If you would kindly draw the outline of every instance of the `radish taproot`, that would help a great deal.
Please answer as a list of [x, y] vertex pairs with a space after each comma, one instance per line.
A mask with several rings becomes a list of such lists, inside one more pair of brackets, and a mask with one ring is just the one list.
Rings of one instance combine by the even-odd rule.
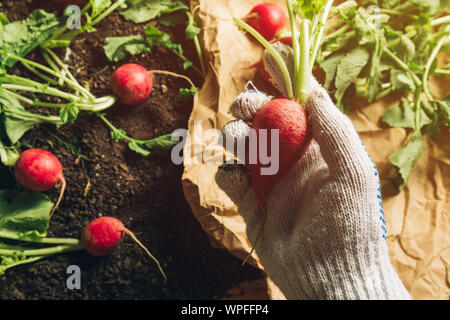
[[125, 234], [129, 235], [156, 263], [165, 280], [168, 280], [159, 262], [149, 251], [136, 237], [129, 229], [127, 229], [121, 221], [113, 217], [101, 217], [96, 219], [95, 219], [88, 223], [82, 232], [81, 241], [83, 248], [89, 253], [94, 256], [102, 256], [107, 254], [117, 247]]
[[47, 151], [39, 149], [28, 149], [20, 154], [19, 158], [16, 163], [14, 169], [14, 175], [17, 182], [22, 186], [27, 189], [40, 192], [49, 190], [55, 187], [59, 182], [61, 185], [61, 190], [57, 201], [50, 214], [50, 217], [58, 207], [62, 199], [66, 185], [66, 181], [63, 175], [63, 166], [56, 156]]
[[287, 14], [284, 9], [277, 4], [267, 2], [269, 3], [265, 3], [259, 4], [252, 8], [251, 11], [242, 19], [246, 22], [262, 35], [265, 39], [269, 40], [276, 36], [285, 26], [288, 22], [288, 18]]

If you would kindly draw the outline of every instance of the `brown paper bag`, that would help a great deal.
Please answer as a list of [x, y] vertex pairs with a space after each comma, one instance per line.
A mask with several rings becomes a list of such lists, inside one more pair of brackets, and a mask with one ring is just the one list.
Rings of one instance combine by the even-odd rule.
[[[380, 118], [384, 111], [398, 104], [398, 98], [389, 97], [369, 105], [365, 102], [354, 101], [350, 116], [370, 155], [379, 169], [383, 187], [384, 206], [388, 232], [388, 242], [391, 261], [414, 299], [449, 299], [450, 292], [450, 148], [448, 131], [443, 133], [437, 142], [426, 138], [423, 154], [412, 173], [404, 190], [396, 195], [387, 180], [393, 169], [388, 159], [389, 155], [408, 138], [405, 129], [389, 128], [381, 123]], [[235, 205], [216, 184], [214, 178], [221, 161], [200, 161], [202, 153], [214, 143], [214, 137], [202, 140], [202, 134], [209, 129], [221, 129], [231, 118], [228, 109], [235, 97], [244, 90], [249, 79], [260, 91], [267, 89], [257, 75], [255, 69], [246, 70], [242, 68], [251, 65], [259, 60], [262, 54], [262, 47], [249, 36], [237, 29], [232, 17], [243, 17], [253, 6], [262, 1], [254, 0], [193, 0], [191, 5], [203, 30], [201, 37], [206, 59], [211, 63], [204, 86], [194, 100], [194, 106], [189, 122], [190, 137], [185, 145], [197, 158], [184, 163], [185, 168], [182, 180], [185, 196], [195, 215], [214, 246], [226, 249], [239, 258], [244, 259], [252, 248], [244, 233], [246, 226]], [[254, 284], [266, 293], [254, 296], [275, 299], [284, 299], [283, 293], [268, 279], [266, 287], [261, 287], [260, 281]], [[444, 95], [450, 91], [449, 77], [441, 78], [436, 82], [440, 94]], [[263, 268], [254, 253], [248, 263]], [[222, 150], [214, 150], [219, 157]], [[284, 6], [284, 0], [275, 1]], [[448, 64], [449, 57], [443, 57]]]

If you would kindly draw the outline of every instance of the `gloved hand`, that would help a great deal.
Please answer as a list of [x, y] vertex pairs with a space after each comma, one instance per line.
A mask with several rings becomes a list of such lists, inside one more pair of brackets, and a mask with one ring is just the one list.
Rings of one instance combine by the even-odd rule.
[[[379, 179], [376, 167], [370, 158], [349, 118], [338, 110], [327, 93], [313, 78], [309, 87], [306, 109], [309, 115], [309, 125], [313, 138], [305, 153], [300, 160], [269, 194], [266, 200], [267, 217], [263, 226], [264, 217], [250, 184], [248, 174], [243, 165], [235, 164], [221, 166], [216, 176], [217, 183], [236, 204], [247, 225], [247, 234], [267, 274], [289, 299], [407, 299], [411, 298], [390, 262], [386, 238], [386, 228], [383, 211]], [[248, 92], [240, 95], [233, 104], [231, 110], [233, 115], [246, 121], [234, 121], [224, 126], [223, 133], [229, 138], [242, 139], [248, 131], [248, 125], [260, 106], [270, 98], [259, 92]], [[259, 238], [255, 244], [256, 236], [261, 230]], [[249, 97], [258, 94], [262, 96]]]

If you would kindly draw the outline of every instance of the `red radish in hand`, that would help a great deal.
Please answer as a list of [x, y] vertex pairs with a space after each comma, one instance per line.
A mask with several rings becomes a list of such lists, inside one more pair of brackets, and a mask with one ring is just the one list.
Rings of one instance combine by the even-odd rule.
[[284, 9], [277, 4], [273, 3], [262, 3], [254, 7], [247, 16], [242, 19], [246, 22], [257, 31], [266, 39], [269, 40], [276, 36], [279, 31], [287, 24], [288, 20], [287, 14]]
[[[261, 175], [261, 168], [267, 166], [260, 163], [258, 160], [256, 164], [247, 164], [246, 166], [250, 174], [252, 186], [258, 198], [259, 203], [264, 205], [267, 194], [276, 184], [282, 178], [286, 175], [299, 160], [310, 140], [306, 110], [301, 106], [297, 102], [285, 99], [274, 99], [262, 106], [257, 112], [253, 121], [252, 128], [256, 131], [258, 147], [261, 132], [261, 129], [267, 129], [268, 136], [271, 129], [277, 129], [279, 134], [279, 171], [274, 175]], [[266, 139], [269, 143], [266, 150], [271, 150], [270, 141], [270, 136]]]
[[125, 234], [128, 234], [139, 246], [143, 248], [146, 252], [156, 263], [165, 280], [168, 280], [158, 261], [140, 241], [135, 236], [131, 231], [127, 229], [121, 221], [112, 217], [101, 217], [91, 221], [84, 229], [81, 238], [83, 248], [93, 256], [102, 256], [107, 254], [117, 247]]
[[51, 153], [47, 151], [39, 149], [30, 149], [21, 153], [19, 158], [15, 165], [14, 171], [14, 175], [17, 182], [24, 187], [30, 190], [40, 192], [49, 190], [55, 187], [57, 183], [61, 183], [61, 189], [59, 197], [50, 215], [52, 215], [58, 206], [62, 198], [66, 186], [66, 182], [63, 173], [63, 168], [58, 158]]
[[153, 83], [152, 77], [145, 68], [137, 64], [125, 64], [114, 71], [111, 80], [111, 85], [115, 93], [123, 104], [131, 106], [137, 105], [145, 101], [152, 91]]

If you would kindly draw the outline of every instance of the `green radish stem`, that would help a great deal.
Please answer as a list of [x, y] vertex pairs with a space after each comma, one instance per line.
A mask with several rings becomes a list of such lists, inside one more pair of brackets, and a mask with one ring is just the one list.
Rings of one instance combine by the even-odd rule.
[[450, 75], [450, 69], [436, 69], [434, 73], [438, 75]]
[[3, 272], [8, 269], [21, 265], [30, 263], [35, 262], [44, 258], [46, 257], [42, 256], [34, 256], [34, 257], [23, 259], [14, 263], [10, 264], [9, 263], [6, 267], [4, 266], [0, 266], [0, 270]]
[[408, 73], [412, 78], [416, 86], [422, 86], [422, 82], [421, 81], [402, 60], [395, 55], [391, 50], [386, 47], [384, 47], [383, 52], [389, 56], [392, 60], [398, 64], [398, 66]]
[[325, 27], [333, 2], [332, 0], [328, 0], [327, 3], [320, 21], [320, 27], [319, 31], [317, 35], [314, 39], [314, 43], [312, 47], [312, 55], [310, 61], [310, 73], [312, 73], [312, 71], [316, 58], [320, 45], [322, 44], [325, 31]]
[[439, 51], [446, 41], [448, 41], [450, 38], [449, 36], [444, 36], [446, 37], [441, 38], [433, 50], [427, 62], [424, 74], [423, 75], [422, 84], [425, 94], [429, 100], [433, 100], [433, 98], [430, 92], [429, 87], [428, 79], [430, 70], [434, 61], [436, 58]]
[[[127, 1], [123, 0], [118, 0], [111, 5], [108, 9], [94, 19], [90, 24], [92, 26], [96, 25], [119, 7], [123, 5]], [[50, 47], [51, 41], [56, 40], [61, 36], [67, 31], [67, 26], [66, 24], [60, 29], [51, 37], [40, 46], [46, 48]], [[84, 28], [79, 28], [81, 29], [77, 29], [69, 31], [66, 38], [73, 39], [71, 38], [75, 36], [84, 32]], [[80, 12], [81, 16], [85, 14], [91, 7], [91, 3], [90, 0]]]
[[414, 104], [415, 118], [415, 125], [416, 129], [415, 130], [420, 132], [420, 115], [421, 107], [420, 98], [421, 92], [420, 88], [417, 88], [415, 92]]
[[145, 140], [140, 140], [129, 137], [128, 135], [115, 127], [104, 115], [99, 115], [100, 119], [117, 135], [121, 137], [121, 138], [130, 142], [134, 142], [138, 144], [143, 144], [148, 146], [151, 148], [152, 144], [157, 145], [158, 145], [158, 140], [163, 140], [169, 137], [173, 134], [168, 134], [157, 137], [153, 139]]
[[257, 39], [272, 56], [278, 65], [285, 81], [288, 98], [292, 99], [294, 96], [293, 88], [291, 78], [285, 62], [276, 50], [274, 50], [270, 43], [265, 39], [253, 28], [242, 20], [238, 18], [234, 18], [235, 23], [241, 28], [248, 32]]
[[[174, 53], [181, 59], [184, 61], [188, 61], [187, 57], [180, 53], [175, 50], [170, 50]], [[191, 67], [198, 75], [203, 76], [203, 74], [201, 70], [197, 67], [198, 66], [193, 65]]]
[[[196, 51], [197, 54], [199, 59], [201, 70], [203, 77], [203, 79], [206, 75], [206, 68], [205, 66], [203, 54], [198, 37], [197, 35], [196, 35], [193, 40]], [[193, 22], [194, 21], [193, 14], [192, 15], [189, 11], [186, 11], [186, 14], [188, 18], [189, 22], [188, 21], [189, 24]], [[193, 9], [193, 13], [199, 8], [199, 5]]]
[[[57, 31], [46, 41], [43, 44], [44, 47], [47, 47], [46, 44], [56, 39], [62, 35], [63, 33], [67, 31], [67, 24], [65, 24]], [[81, 16], [85, 14], [90, 8], [91, 7], [91, 3], [89, 0], [88, 2], [83, 8], [80, 12], [80, 14]], [[78, 31], [77, 29], [76, 31]]]
[[299, 100], [299, 102], [302, 106], [306, 101], [307, 96], [306, 92], [309, 81], [311, 75], [309, 71], [310, 69], [309, 62], [310, 64], [310, 59], [309, 52], [310, 54], [309, 31], [308, 20], [304, 19], [301, 23], [300, 30], [300, 67], [297, 74], [296, 72], [295, 75], [296, 88], [295, 95]]
[[[10, 91], [21, 91], [45, 94], [61, 98], [66, 100], [72, 103], [81, 110], [96, 112], [102, 111], [110, 107], [116, 102], [116, 98], [112, 95], [98, 98], [91, 94], [88, 90], [81, 86], [70, 72], [65, 64], [50, 50], [41, 50], [45, 59], [52, 67], [52, 69], [33, 61], [8, 53], [4, 53], [9, 57], [17, 60], [23, 64], [26, 68], [46, 81], [56, 85], [62, 85], [37, 70], [43, 71], [61, 80], [77, 93], [82, 94], [80, 95], [66, 92], [51, 86], [47, 83], [43, 84], [33, 80], [14, 75], [4, 75], [0, 76], [0, 80], [2, 83], [2, 88]], [[15, 96], [21, 100], [33, 106], [56, 108], [63, 108], [67, 104], [62, 104], [43, 102], [36, 100], [32, 100], [15, 93]], [[62, 68], [65, 74], [61, 72], [56, 64]]]
[[0, 238], [2, 238], [11, 240], [24, 241], [33, 243], [48, 244], [56, 244], [60, 245], [64, 244], [69, 245], [78, 245], [80, 241], [79, 239], [69, 238], [43, 238], [26, 236], [19, 236], [18, 234], [14, 233], [10, 233], [6, 231], [0, 231]]
[[47, 56], [45, 55], [50, 55], [53, 59], [60, 67], [66, 74], [68, 77], [72, 82], [76, 88], [76, 90], [80, 92], [84, 97], [91, 100], [92, 101], [96, 99], [96, 97], [82, 86], [81, 86], [72, 74], [68, 68], [66, 64], [63, 63], [60, 59], [54, 52], [49, 49], [42, 49], [42, 53], [45, 58]]
[[325, 36], [323, 41], [326, 42], [346, 32], [351, 28], [348, 24], [345, 25], [336, 30], [331, 33], [330, 33]]
[[[294, 53], [294, 75], [298, 74], [300, 73], [301, 63], [305, 61], [301, 61], [301, 51], [299, 42], [295, 40], [299, 37], [299, 33], [297, 29], [297, 23], [296, 18], [291, 1], [287, 1], [287, 5], [289, 18], [291, 29], [292, 37], [293, 41], [292, 41]], [[294, 76], [294, 96], [298, 96], [297, 95], [301, 89], [301, 85], [300, 81], [301, 80]]]
[[[293, 42], [294, 58], [294, 84], [292, 84], [290, 75], [285, 63], [279, 54], [273, 48], [270, 43], [261, 36], [257, 31], [240, 19], [236, 18], [234, 20], [237, 25], [248, 32], [259, 41], [262, 46], [272, 55], [279, 67], [285, 81], [288, 97], [290, 99], [297, 98], [300, 104], [304, 104], [307, 98], [307, 89], [317, 54], [323, 39], [325, 29], [325, 25], [332, 7], [333, 0], [328, 0], [326, 4], [320, 21], [317, 14], [313, 19], [313, 22], [310, 26], [310, 21], [304, 17], [304, 14], [293, 5], [292, 0], [286, 0], [290, 23]], [[301, 18], [299, 31], [297, 28], [297, 14]]]
[[442, 17], [432, 20], [430, 24], [432, 25], [430, 26], [436, 26], [442, 24], [450, 23], [450, 15], [449, 15]]
[[[7, 53], [5, 53], [6, 56], [14, 59], [17, 60], [23, 64], [24, 63], [28, 64], [29, 66], [34, 67], [43, 71], [65, 82], [68, 86], [77, 91], [80, 87], [76, 80], [74, 81], [73, 81], [65, 76], [60, 70], [56, 70], [49, 68], [31, 60], [17, 56], [13, 54]], [[47, 63], [48, 61], [51, 66], [53, 65], [56, 69], [57, 68], [55, 64], [49, 59], [46, 59]], [[45, 54], [43, 58], [46, 58]]]
[[55, 80], [45, 75], [37, 70], [35, 69], [37, 68], [32, 67], [26, 63], [22, 61], [22, 65], [28, 70], [34, 74], [48, 83], [54, 85], [60, 85]]
[[379, 9], [378, 9], [380, 13], [386, 13], [384, 14], [394, 15], [405, 16], [409, 17], [413, 19], [418, 19], [419, 17], [419, 16], [412, 14], [405, 13], [404, 11], [389, 9], [385, 9], [381, 8]]
[[0, 255], [9, 256], [14, 256], [20, 254], [27, 256], [47, 256], [62, 253], [80, 250], [84, 248], [82, 246], [80, 240], [77, 244], [64, 244], [51, 247], [47, 248], [33, 249], [18, 250], [12, 249], [0, 249]]

